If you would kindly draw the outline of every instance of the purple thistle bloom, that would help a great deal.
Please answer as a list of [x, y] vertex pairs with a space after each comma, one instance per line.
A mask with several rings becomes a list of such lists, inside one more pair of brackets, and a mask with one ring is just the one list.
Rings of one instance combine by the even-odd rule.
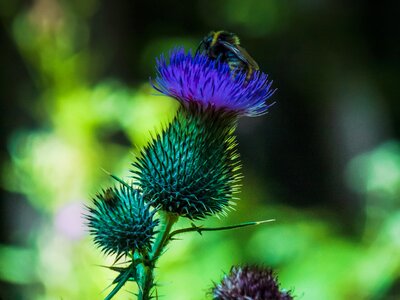
[[256, 70], [249, 80], [245, 71], [231, 70], [228, 64], [217, 60], [212, 60], [208, 56], [201, 54], [192, 55], [190, 51], [186, 54], [183, 48], [171, 50], [169, 57], [169, 64], [164, 55], [157, 59], [157, 76], [153, 84], [154, 88], [165, 95], [175, 98], [182, 104], [188, 106], [192, 103], [196, 103], [204, 107], [211, 107], [235, 113], [242, 116], [258, 116], [266, 113], [268, 108], [273, 105], [266, 102], [274, 93], [276, 89], [271, 89], [272, 81], [268, 80], [268, 75]]

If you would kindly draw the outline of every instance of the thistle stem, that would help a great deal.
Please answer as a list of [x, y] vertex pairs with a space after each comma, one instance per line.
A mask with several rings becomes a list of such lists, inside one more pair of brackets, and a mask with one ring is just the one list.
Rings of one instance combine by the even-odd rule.
[[[141, 274], [140, 278], [139, 287], [138, 300], [146, 300], [150, 299], [150, 291], [153, 285], [153, 268], [149, 263], [143, 262], [140, 266], [140, 274]], [[148, 257], [148, 253], [144, 254], [144, 255]]]
[[167, 244], [169, 240], [169, 235], [173, 225], [178, 219], [177, 215], [169, 213], [160, 213], [160, 230], [157, 236], [147, 262], [143, 263], [143, 268], [142, 275], [140, 279], [139, 288], [138, 300], [147, 300], [151, 299], [151, 290], [154, 286], [154, 270], [156, 262]]

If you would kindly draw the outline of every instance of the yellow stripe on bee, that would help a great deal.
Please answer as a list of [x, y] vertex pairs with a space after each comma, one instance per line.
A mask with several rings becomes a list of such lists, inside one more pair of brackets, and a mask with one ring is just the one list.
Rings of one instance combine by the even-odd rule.
[[216, 43], [219, 36], [223, 31], [217, 31], [219, 32], [215, 32], [211, 43], [210, 47], [213, 47]]
[[253, 69], [252, 68], [248, 68], [246, 76], [246, 79], [247, 81], [250, 80], [251, 77], [253, 73]]

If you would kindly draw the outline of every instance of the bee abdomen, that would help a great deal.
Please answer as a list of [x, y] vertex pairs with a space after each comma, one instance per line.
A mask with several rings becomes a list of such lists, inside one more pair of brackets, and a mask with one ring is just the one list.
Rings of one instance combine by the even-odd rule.
[[236, 59], [230, 59], [232, 60], [228, 60], [228, 63], [232, 71], [233, 70], [242, 70], [246, 68], [246, 66], [240, 61]]

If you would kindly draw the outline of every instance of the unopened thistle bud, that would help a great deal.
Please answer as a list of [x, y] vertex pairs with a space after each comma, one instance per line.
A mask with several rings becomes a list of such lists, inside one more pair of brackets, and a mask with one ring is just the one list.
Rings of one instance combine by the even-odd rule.
[[140, 158], [133, 165], [133, 172], [139, 186], [148, 199], [152, 199], [155, 205], [160, 205], [162, 210], [173, 213], [193, 219], [200, 219], [209, 215], [222, 212], [229, 204], [238, 188], [238, 182], [240, 175], [238, 171], [240, 167], [236, 147], [236, 139], [234, 135], [235, 119], [228, 115], [222, 118], [212, 109], [204, 109], [200, 107], [193, 106], [188, 110], [182, 106], [172, 122], [145, 147]]
[[87, 220], [91, 235], [93, 235], [95, 244], [106, 254], [125, 255], [150, 248], [152, 239], [156, 232], [155, 229], [159, 221], [154, 219], [155, 210], [151, 208], [149, 204], [144, 202], [142, 194], [135, 189], [122, 186], [124, 187], [117, 188], [110, 188], [97, 195], [93, 202], [93, 207], [88, 207], [88, 212], [85, 216]]

